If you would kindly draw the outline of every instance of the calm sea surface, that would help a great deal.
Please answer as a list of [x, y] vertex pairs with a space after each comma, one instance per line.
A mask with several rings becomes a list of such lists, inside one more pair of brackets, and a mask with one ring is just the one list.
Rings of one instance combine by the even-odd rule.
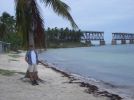
[[[128, 88], [133, 89], [130, 87], [134, 87], [134, 45], [109, 45], [105, 46], [88, 47], [82, 48], [75, 48], [57, 49], [49, 49], [45, 52], [40, 55], [41, 58], [48, 61], [48, 62], [56, 64], [60, 69], [76, 74], [80, 75], [86, 78], [92, 78], [99, 81], [104, 81], [102, 82], [107, 83], [120, 87], [129, 87], [126, 89], [130, 90]], [[128, 94], [130, 93], [128, 92], [127, 92]], [[132, 92], [131, 95], [133, 95]], [[130, 91], [132, 91], [134, 92], [133, 90]]]

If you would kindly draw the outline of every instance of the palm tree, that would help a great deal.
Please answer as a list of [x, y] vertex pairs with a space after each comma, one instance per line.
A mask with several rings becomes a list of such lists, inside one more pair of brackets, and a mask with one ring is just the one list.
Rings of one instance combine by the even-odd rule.
[[5, 37], [6, 39], [8, 35], [16, 32], [15, 26], [16, 22], [15, 24], [15, 18], [6, 12], [3, 12], [1, 17], [0, 15], [0, 40], [5, 41]]
[[[44, 27], [43, 20], [41, 16], [39, 11], [39, 7], [37, 3], [37, 0], [15, 0], [16, 8], [16, 23], [18, 32], [22, 35], [23, 39], [23, 45], [27, 46], [30, 45], [36, 46], [38, 45], [42, 46], [44, 42]], [[71, 24], [74, 29], [78, 28], [74, 21], [69, 12], [70, 8], [68, 5], [63, 2], [59, 0], [39, 0], [42, 4], [43, 2], [45, 7], [50, 6], [56, 14], [60, 15], [70, 21]]]
[[[39, 7], [37, 3], [37, 0], [15, 0], [16, 8], [16, 24], [18, 32], [20, 33], [23, 39], [23, 45], [25, 45], [25, 47], [28, 47], [28, 45], [33, 45], [34, 47], [36, 42], [36, 46], [41, 46], [45, 45], [43, 43], [45, 42], [46, 45], [46, 39], [44, 41], [44, 37], [46, 38], [46, 36], [44, 36], [44, 28], [43, 20], [41, 16], [39, 11]], [[66, 4], [63, 2], [59, 0], [40, 0], [41, 3], [44, 3], [45, 6], [51, 6], [53, 8], [54, 12], [58, 14], [59, 15], [60, 15], [69, 20], [73, 28], [77, 28], [77, 26], [74, 21], [69, 12], [70, 7]], [[25, 76], [28, 77], [28, 70]]]

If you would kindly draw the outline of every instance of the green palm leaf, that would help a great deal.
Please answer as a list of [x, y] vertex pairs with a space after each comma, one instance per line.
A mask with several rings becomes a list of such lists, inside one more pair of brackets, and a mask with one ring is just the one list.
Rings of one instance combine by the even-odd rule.
[[58, 14], [59, 15], [63, 16], [63, 18], [65, 18], [69, 20], [71, 24], [74, 29], [77, 29], [78, 27], [74, 21], [72, 17], [69, 12], [70, 8], [68, 5], [63, 2], [59, 0], [39, 0], [45, 4], [45, 6], [49, 6], [53, 8], [54, 12]]

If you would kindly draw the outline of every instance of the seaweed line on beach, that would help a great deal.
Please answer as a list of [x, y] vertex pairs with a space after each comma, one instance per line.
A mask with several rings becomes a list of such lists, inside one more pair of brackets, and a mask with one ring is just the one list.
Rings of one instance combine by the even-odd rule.
[[66, 72], [63, 71], [59, 69], [48, 64], [46, 64], [46, 62], [41, 61], [39, 62], [47, 68], [50, 68], [55, 71], [62, 74], [63, 76], [68, 78], [69, 80], [68, 84], [69, 83], [72, 83], [79, 84], [80, 87], [86, 87], [85, 91], [84, 92], [91, 94], [93, 94], [95, 96], [102, 96], [110, 98], [108, 99], [111, 100], [122, 100], [123, 98], [116, 94], [110, 93], [107, 91], [100, 91], [98, 87], [89, 83], [79, 81], [75, 81], [79, 79], [77, 79], [71, 75]]

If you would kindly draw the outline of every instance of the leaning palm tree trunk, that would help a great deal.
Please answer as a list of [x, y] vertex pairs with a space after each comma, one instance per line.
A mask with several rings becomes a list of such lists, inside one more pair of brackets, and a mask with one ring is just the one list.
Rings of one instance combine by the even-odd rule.
[[16, 16], [18, 33], [22, 36], [23, 40], [23, 45], [24, 47], [28, 47], [28, 45], [32, 45], [36, 47], [37, 46], [44, 47], [44, 43], [45, 39], [44, 34], [44, 26], [42, 17], [40, 15], [38, 7], [36, 0], [15, 0], [16, 4]]

